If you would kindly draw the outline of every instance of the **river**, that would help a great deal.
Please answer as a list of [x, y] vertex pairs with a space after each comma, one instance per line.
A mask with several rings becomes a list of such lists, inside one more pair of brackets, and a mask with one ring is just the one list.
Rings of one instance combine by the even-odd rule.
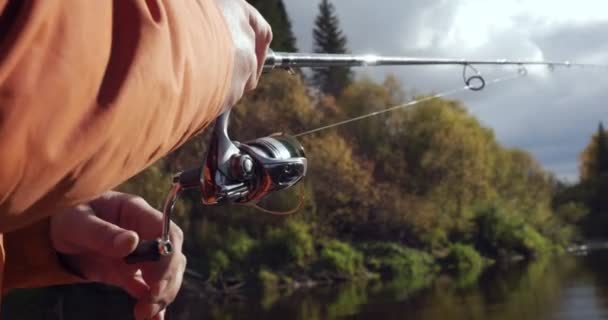
[[[419, 279], [415, 281], [397, 280], [389, 282], [361, 282], [281, 293], [243, 293], [211, 298], [194, 290], [184, 289], [169, 311], [168, 319], [363, 319], [377, 320], [382, 319], [450, 320], [501, 319], [517, 320], [540, 319], [608, 319], [608, 251], [597, 251], [583, 256], [571, 255], [536, 261], [532, 263], [489, 267], [478, 279], [466, 275], [459, 277], [440, 276], [433, 279]], [[104, 295], [102, 299], [96, 298], [97, 303], [83, 302], [88, 294], [85, 288], [77, 292], [72, 289], [65, 289], [61, 294], [38, 294], [35, 298], [9, 297], [4, 306], [2, 319], [41, 319], [40, 308], [47, 308], [43, 319], [130, 319], [121, 315], [129, 307], [124, 297]]]

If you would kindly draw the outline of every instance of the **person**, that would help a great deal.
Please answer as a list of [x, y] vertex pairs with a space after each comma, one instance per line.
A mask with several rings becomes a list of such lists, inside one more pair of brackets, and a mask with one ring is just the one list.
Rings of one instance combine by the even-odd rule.
[[0, 286], [4, 295], [12, 289], [87, 282], [99, 282], [121, 287], [137, 300], [134, 310], [135, 319], [162, 319], [167, 305], [173, 301], [181, 285], [186, 259], [181, 251], [182, 237], [179, 227], [172, 224], [171, 236], [175, 246], [175, 253], [159, 262], [128, 265], [121, 259], [132, 252], [139, 240], [156, 238], [161, 234], [161, 213], [136, 196], [110, 191], [202, 131], [220, 114], [235, 104], [244, 93], [256, 87], [272, 37], [272, 29], [259, 13], [243, 0], [207, 0], [185, 1], [161, 0], [82, 1], [34, 0], [0, 0]]

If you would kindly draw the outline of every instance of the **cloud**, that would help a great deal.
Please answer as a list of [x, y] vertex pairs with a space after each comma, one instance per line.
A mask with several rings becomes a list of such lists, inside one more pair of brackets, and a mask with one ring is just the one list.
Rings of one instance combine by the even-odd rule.
[[[492, 59], [499, 58], [565, 60], [588, 63], [608, 63], [608, 43], [604, 38], [608, 31], [608, 2], [597, 0], [580, 0], [575, 4], [564, 1], [536, 0], [532, 1], [510, 0], [495, 1], [477, 0], [430, 0], [426, 1], [364, 0], [334, 0], [342, 27], [348, 38], [351, 51], [355, 53], [367, 53], [432, 57], [463, 57], [479, 59]], [[551, 73], [545, 68], [529, 68], [530, 74], [522, 79], [490, 86], [480, 92], [469, 92], [457, 95], [483, 123], [494, 130], [500, 142], [507, 146], [523, 148], [531, 152], [547, 168], [554, 171], [558, 176], [571, 179], [577, 176], [577, 157], [597, 128], [598, 121], [608, 122], [605, 103], [608, 99], [608, 77], [605, 70], [589, 69], [557, 69]], [[382, 67], [371, 69], [357, 69], [358, 72], [370, 74], [379, 79], [390, 73], [396, 74], [408, 92], [438, 92], [462, 86], [461, 67]], [[312, 49], [312, 28], [319, 1], [285, 0], [302, 52]], [[487, 79], [513, 74], [514, 68], [482, 67], [481, 71]]]

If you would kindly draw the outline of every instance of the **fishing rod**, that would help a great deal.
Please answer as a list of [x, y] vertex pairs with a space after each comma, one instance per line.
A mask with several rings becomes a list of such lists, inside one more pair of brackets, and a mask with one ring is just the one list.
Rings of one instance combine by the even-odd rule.
[[243, 143], [231, 140], [228, 134], [229, 110], [220, 115], [216, 121], [206, 157], [200, 167], [177, 173], [173, 179], [173, 184], [163, 210], [163, 229], [159, 239], [142, 241], [134, 252], [124, 259], [129, 264], [158, 260], [172, 253], [172, 244], [169, 235], [169, 229], [173, 208], [182, 190], [198, 189], [201, 194], [201, 202], [206, 205], [221, 205], [226, 204], [249, 205], [270, 213], [287, 214], [297, 211], [302, 202], [295, 209], [288, 212], [273, 212], [257, 206], [258, 202], [273, 193], [293, 187], [301, 181], [306, 174], [308, 165], [304, 149], [296, 137], [313, 133], [410, 106], [432, 99], [443, 97], [467, 90], [476, 91], [482, 90], [486, 85], [486, 81], [475, 65], [514, 66], [518, 68], [517, 75], [493, 79], [491, 84], [519, 78], [527, 75], [527, 66], [545, 66], [554, 71], [555, 67], [600, 68], [608, 68], [606, 65], [577, 63], [567, 61], [521, 60], [498, 59], [494, 60], [482, 60], [365, 55], [314, 53], [293, 53], [269, 51], [264, 64], [264, 71], [269, 72], [275, 69], [347, 67], [459, 65], [463, 67], [462, 75], [464, 87], [444, 92], [396, 106], [314, 129], [294, 135], [275, 134]]

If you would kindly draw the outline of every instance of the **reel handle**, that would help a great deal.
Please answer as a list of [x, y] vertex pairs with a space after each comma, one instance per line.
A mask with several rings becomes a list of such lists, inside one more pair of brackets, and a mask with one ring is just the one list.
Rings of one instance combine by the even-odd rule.
[[160, 238], [155, 240], [147, 240], [141, 241], [133, 252], [123, 259], [127, 264], [135, 264], [145, 262], [154, 262], [159, 261], [161, 257], [161, 253], [159, 249], [162, 245]]
[[179, 195], [182, 190], [198, 186], [201, 172], [200, 167], [175, 175], [173, 179], [173, 185], [164, 205], [162, 221], [162, 232], [161, 237], [154, 240], [144, 240], [139, 243], [133, 252], [123, 259], [128, 264], [133, 264], [145, 262], [153, 262], [158, 261], [164, 256], [170, 255], [173, 251], [173, 247], [170, 238], [170, 233], [171, 215]]

